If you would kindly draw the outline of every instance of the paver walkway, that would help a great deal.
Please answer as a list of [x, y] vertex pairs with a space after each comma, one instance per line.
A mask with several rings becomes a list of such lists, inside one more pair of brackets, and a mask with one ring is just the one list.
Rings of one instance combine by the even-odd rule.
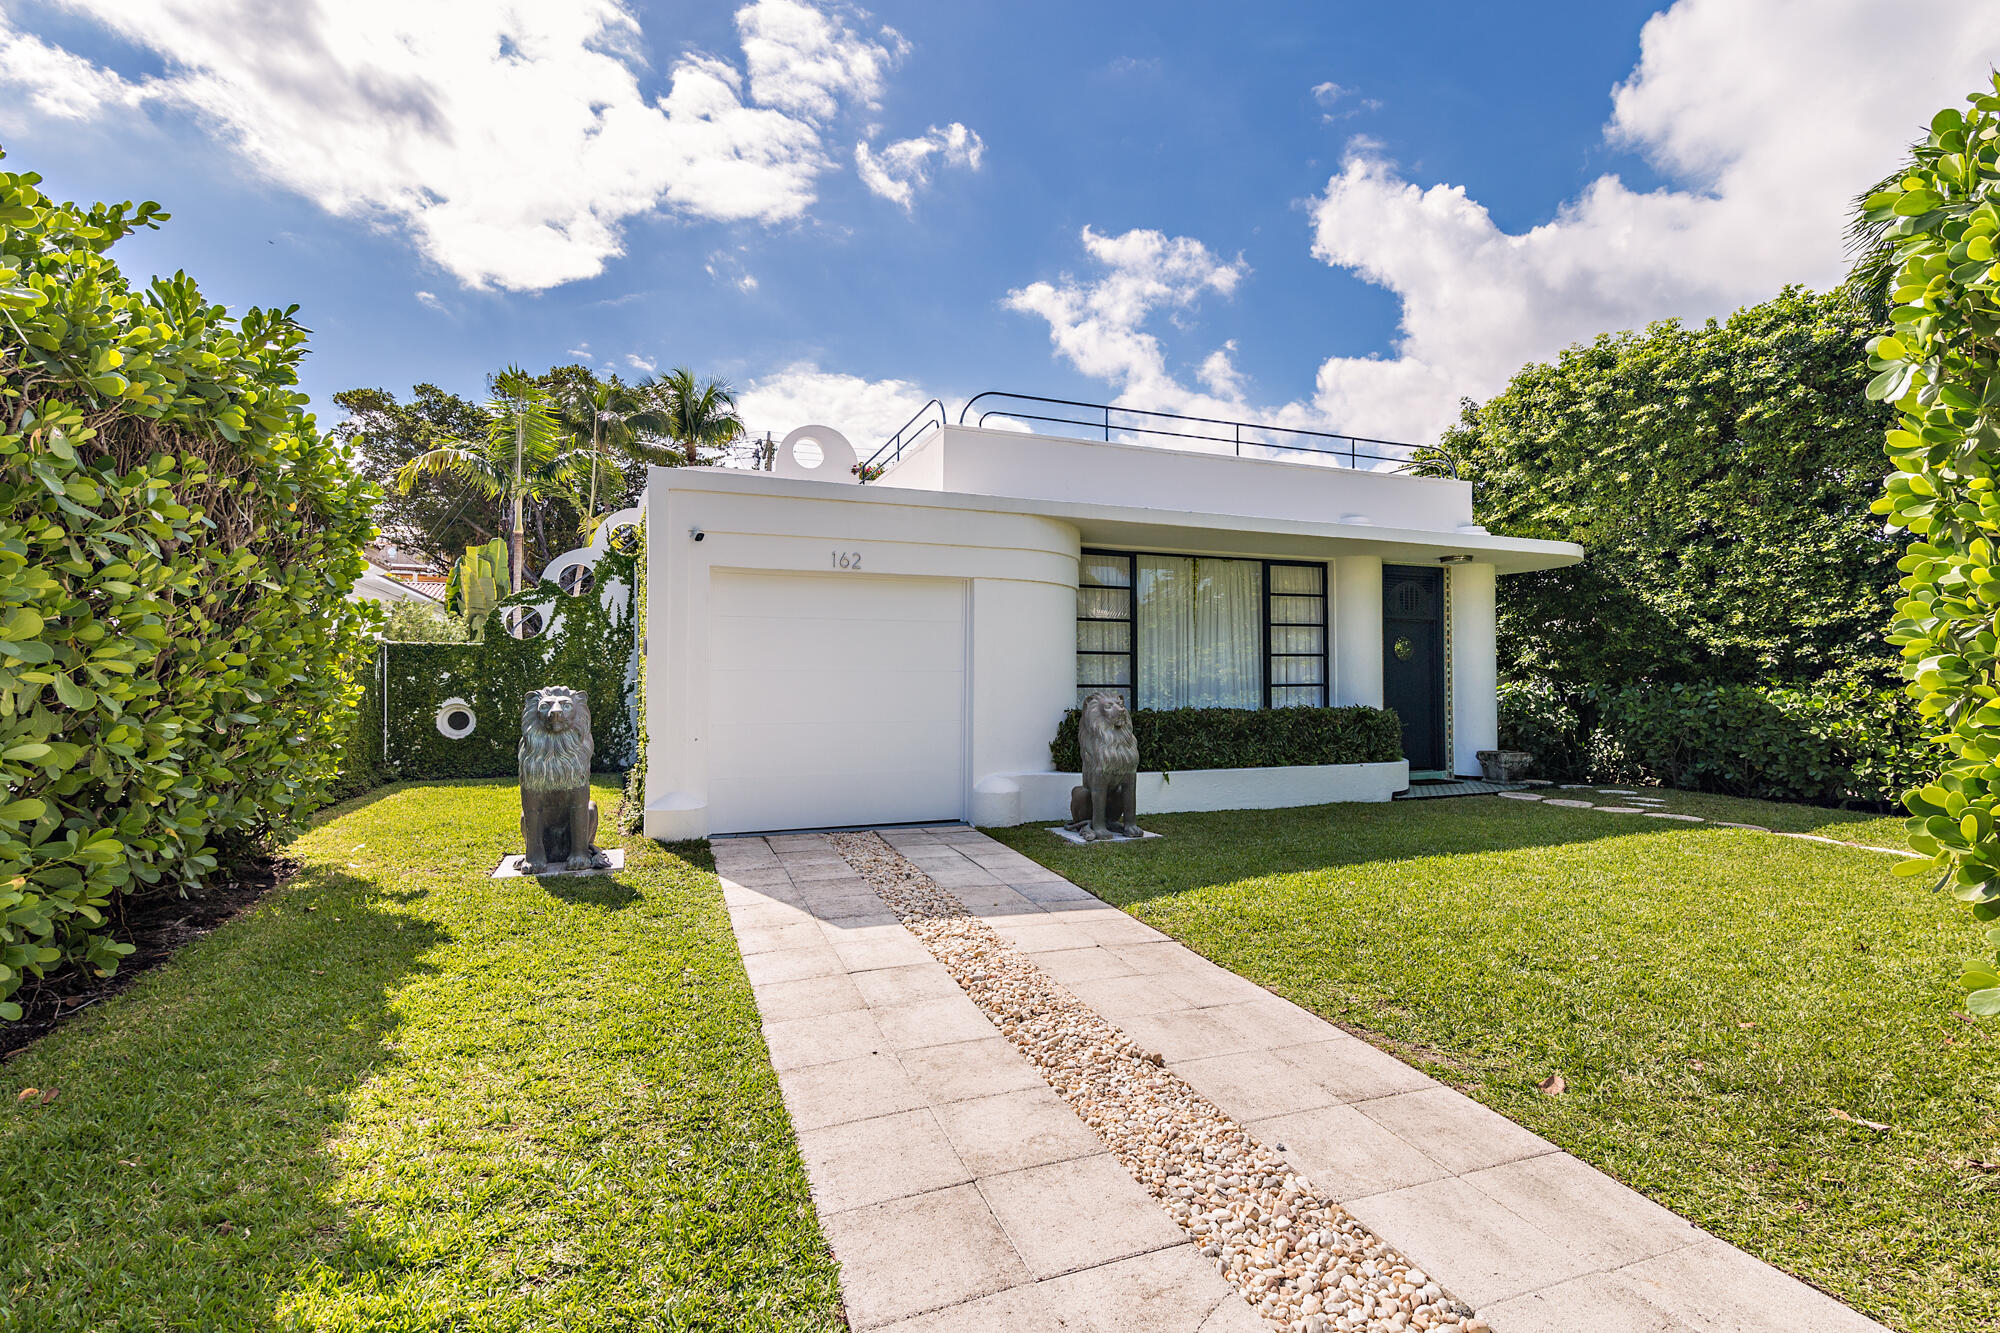
[[[1268, 1327], [823, 836], [791, 835], [715, 842], [717, 867], [825, 1229], [840, 1263], [849, 1319], [856, 1330], [1130, 1330], [1134, 1333], [1247, 1333]], [[881, 836], [1091, 1008], [1164, 1058], [1167, 1065], [1503, 1333], [1859, 1333], [1882, 1326], [1705, 1233], [1461, 1094], [1218, 966], [975, 830], [884, 830]]]

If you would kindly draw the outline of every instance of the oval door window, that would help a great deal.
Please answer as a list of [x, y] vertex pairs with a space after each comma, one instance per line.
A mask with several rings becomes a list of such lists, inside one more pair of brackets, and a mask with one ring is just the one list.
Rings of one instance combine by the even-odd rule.
[[1394, 641], [1393, 652], [1399, 661], [1410, 661], [1415, 655], [1415, 645], [1413, 640], [1407, 636], [1400, 636]]

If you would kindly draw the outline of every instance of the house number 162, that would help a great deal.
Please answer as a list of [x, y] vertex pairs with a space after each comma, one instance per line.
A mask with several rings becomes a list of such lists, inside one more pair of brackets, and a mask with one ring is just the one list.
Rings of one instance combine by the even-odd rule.
[[857, 570], [861, 568], [862, 562], [862, 555], [859, 551], [844, 552], [835, 550], [832, 554], [832, 563], [833, 567], [845, 570]]

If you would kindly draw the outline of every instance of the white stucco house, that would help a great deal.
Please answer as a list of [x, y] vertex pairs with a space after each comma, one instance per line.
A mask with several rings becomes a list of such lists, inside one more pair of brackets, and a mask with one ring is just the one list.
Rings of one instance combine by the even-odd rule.
[[1478, 773], [1476, 751], [1496, 746], [1495, 590], [1498, 577], [1577, 562], [1577, 545], [1493, 535], [1474, 524], [1469, 483], [1393, 470], [1398, 454], [1374, 442], [1012, 398], [1003, 429], [987, 417], [924, 415], [875, 456], [885, 469], [863, 485], [847, 441], [824, 427], [792, 431], [766, 469], [654, 468], [644, 503], [647, 536], [645, 833], [657, 838], [962, 819], [985, 825], [1066, 818], [1072, 775], [1051, 772], [1050, 744], [1062, 715], [1094, 688], [1115, 689], [1138, 708], [1390, 704], [1403, 719], [1403, 762], [1215, 771], [1142, 777], [1141, 812], [1384, 800], [1416, 778]]

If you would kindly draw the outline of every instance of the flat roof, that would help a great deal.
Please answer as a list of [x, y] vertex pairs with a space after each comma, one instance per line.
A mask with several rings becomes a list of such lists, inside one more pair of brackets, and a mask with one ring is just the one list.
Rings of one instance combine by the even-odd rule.
[[1037, 516], [1063, 520], [1078, 527], [1084, 545], [1163, 550], [1186, 554], [1330, 557], [1345, 554], [1373, 554], [1393, 563], [1432, 563], [1444, 556], [1463, 553], [1507, 575], [1580, 563], [1584, 548], [1572, 542], [1508, 537], [1479, 531], [1443, 531], [1388, 527], [1368, 523], [1308, 521], [1168, 510], [1093, 502], [1032, 499], [785, 478], [746, 469], [703, 467], [649, 468], [648, 486], [806, 501], [948, 509]]

